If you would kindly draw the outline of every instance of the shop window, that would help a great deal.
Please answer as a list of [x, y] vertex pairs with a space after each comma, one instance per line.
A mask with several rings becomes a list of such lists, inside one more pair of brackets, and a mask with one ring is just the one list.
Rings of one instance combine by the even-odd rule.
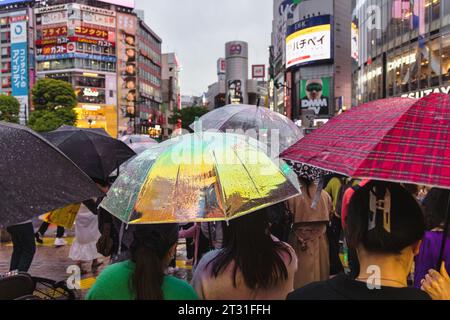
[[430, 85], [433, 87], [438, 86], [440, 83], [440, 77], [442, 72], [441, 61], [442, 57], [441, 50], [441, 43], [440, 38], [436, 38], [434, 39], [433, 39], [428, 43], [427, 47], [429, 51], [430, 59], [429, 65], [430, 73]]
[[443, 81], [450, 81], [450, 34], [446, 34], [442, 36], [442, 44], [441, 59], [442, 75]]
[[1, 32], [1, 38], [0, 36], [1, 42], [2, 43], [9, 43], [10, 41], [10, 32]]

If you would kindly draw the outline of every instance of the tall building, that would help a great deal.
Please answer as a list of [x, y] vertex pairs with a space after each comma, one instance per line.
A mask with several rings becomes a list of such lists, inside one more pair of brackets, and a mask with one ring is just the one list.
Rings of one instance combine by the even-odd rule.
[[0, 85], [0, 93], [14, 96], [19, 100], [20, 106], [20, 110], [19, 119], [21, 124], [26, 125], [31, 109], [30, 91], [35, 81], [34, 52], [34, 23], [32, 6], [34, 1], [6, 0], [0, 2]]
[[163, 115], [161, 110], [162, 102], [162, 55], [161, 51], [162, 41], [160, 37], [143, 21], [143, 14], [138, 20], [138, 61], [137, 66], [138, 82], [138, 97], [136, 114], [137, 122], [137, 132], [142, 133], [147, 133], [151, 130], [154, 130], [156, 125], [162, 125]]
[[177, 128], [169, 124], [169, 119], [175, 110], [180, 110], [181, 108], [180, 74], [181, 70], [181, 66], [177, 56], [175, 53], [166, 53], [162, 55], [162, 90], [163, 102], [161, 123], [163, 131], [163, 136], [166, 138], [172, 134], [173, 130]]
[[353, 0], [352, 34], [353, 80], [353, 105], [383, 98], [400, 96], [415, 98], [420, 98], [434, 92], [450, 94], [450, 0], [387, 0], [375, 5], [372, 1], [362, 0]]
[[[48, 77], [69, 82], [73, 87], [77, 96], [78, 104], [75, 110], [77, 114], [77, 126], [88, 128], [103, 128], [113, 136], [135, 133], [147, 133], [150, 126], [149, 119], [158, 115], [162, 100], [161, 85], [161, 39], [143, 22], [143, 12], [134, 13], [134, 0], [48, 0], [26, 1], [7, 0], [0, 2], [1, 36], [2, 42], [1, 75], [2, 91], [15, 95], [21, 100], [21, 121], [26, 122], [27, 106], [31, 104], [27, 98], [36, 78]], [[27, 29], [28, 33], [19, 37], [11, 34], [11, 25], [16, 30]], [[23, 83], [30, 82], [28, 87], [20, 89], [10, 79], [20, 79]], [[14, 51], [13, 46], [22, 48], [26, 44], [29, 52], [25, 56], [22, 49]], [[14, 76], [11, 71], [18, 73]]]
[[[105, 2], [93, 1], [78, 1], [43, 1], [36, 3], [35, 7], [36, 29], [36, 56], [37, 74], [39, 78], [46, 77], [62, 80], [71, 83], [77, 96], [78, 104], [77, 109], [77, 126], [88, 128], [103, 128], [113, 136], [118, 136], [119, 128], [123, 125], [121, 121], [121, 100], [123, 93], [122, 83], [118, 79], [118, 74], [122, 75], [124, 71], [121, 64], [124, 58], [120, 54], [126, 40], [130, 43], [135, 41], [135, 37], [122, 38], [118, 31], [124, 14], [118, 12], [119, 7]], [[130, 101], [135, 99], [135, 92], [127, 96]], [[127, 71], [136, 73], [130, 65]], [[126, 85], [135, 86], [135, 82], [130, 81]], [[124, 8], [124, 11], [131, 12], [132, 8]]]
[[290, 118], [291, 114], [290, 101], [286, 97], [287, 92], [286, 85], [286, 36], [288, 25], [293, 24], [294, 13], [297, 7], [297, 4], [293, 3], [293, 0], [274, 0], [273, 4], [273, 18], [271, 39], [269, 69], [269, 108], [280, 113], [288, 115]]
[[292, 23], [288, 24], [285, 42], [286, 46], [286, 57], [285, 61], [286, 77], [284, 86], [286, 90], [287, 114], [295, 121], [300, 120], [303, 127], [308, 130], [316, 128], [319, 122], [325, 122], [351, 104], [351, 40], [350, 36], [351, 30], [351, 1], [323, 0], [306, 0], [299, 3], [293, 12]]
[[211, 110], [231, 104], [239, 104], [264, 105], [267, 96], [266, 65], [252, 65], [251, 70], [251, 79], [249, 76], [248, 43], [241, 41], [232, 41], [225, 44], [225, 54], [226, 58], [220, 58], [217, 62], [217, 72], [218, 80], [209, 86], [205, 98], [207, 108]]

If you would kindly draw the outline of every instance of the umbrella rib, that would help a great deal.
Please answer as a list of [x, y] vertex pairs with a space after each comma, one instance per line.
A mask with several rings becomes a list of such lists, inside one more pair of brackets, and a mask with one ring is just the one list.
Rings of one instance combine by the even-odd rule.
[[259, 196], [261, 196], [261, 194], [257, 186], [251, 176], [249, 171], [244, 163], [234, 148], [233, 151], [241, 163], [249, 178], [253, 185]]
[[[222, 209], [224, 212], [226, 218], [227, 218], [227, 214], [226, 210], [224, 210], [224, 205], [226, 202], [227, 196], [226, 198], [226, 193], [221, 184], [221, 182], [218, 170], [217, 171], [217, 166], [214, 166], [214, 170], [216, 174], [217, 185], [218, 187], [221, 198], [222, 203], [218, 205], [222, 205]], [[213, 149], [212, 153], [214, 158], [217, 164], [217, 159], [215, 151]]]
[[[87, 136], [88, 140], [94, 148], [96, 152], [96, 157], [98, 158], [102, 175], [105, 173], [102, 158], [100, 155], [99, 150], [98, 150], [96, 145], [95, 144], [86, 133], [83, 132], [83, 134], [85, 134]], [[104, 176], [101, 178], [106, 178], [106, 179], [108, 178]], [[99, 136], [104, 137], [104, 136], [98, 134]]]

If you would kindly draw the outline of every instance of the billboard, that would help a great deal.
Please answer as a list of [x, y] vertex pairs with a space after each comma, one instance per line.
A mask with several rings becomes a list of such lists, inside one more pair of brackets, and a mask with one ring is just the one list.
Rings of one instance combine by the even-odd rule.
[[112, 4], [126, 7], [135, 9], [135, 1], [133, 0], [100, 0], [98, 1]]
[[255, 79], [264, 79], [265, 77], [265, 65], [253, 65], [252, 68], [252, 78]]
[[41, 16], [41, 21], [42, 25], [48, 25], [66, 23], [68, 18], [68, 12], [66, 11], [57, 11], [53, 12], [43, 13]]
[[331, 77], [324, 77], [322, 78], [306, 80], [301, 80], [300, 85], [300, 102], [302, 110], [313, 110], [316, 116], [328, 116], [330, 113], [331, 94], [330, 87]]
[[217, 62], [217, 74], [219, 75], [226, 74], [226, 60], [223, 58], [219, 58]]
[[19, 118], [22, 125], [26, 124], [26, 118], [28, 106], [29, 85], [28, 78], [28, 49], [27, 40], [28, 30], [26, 21], [19, 21], [11, 24], [11, 77], [12, 95], [18, 99], [20, 103], [20, 111]]
[[332, 60], [332, 19], [330, 15], [323, 16], [313, 17], [301, 21], [288, 28], [288, 36], [286, 39], [286, 67], [288, 68], [296, 66]]
[[137, 63], [136, 58], [137, 50], [136, 46], [137, 24], [137, 17], [129, 14], [121, 13], [117, 13], [117, 44], [118, 64], [117, 66], [119, 74], [118, 81], [119, 118], [119, 136], [125, 134], [130, 134], [134, 132], [135, 119], [136, 115], [137, 91]]
[[228, 104], [241, 104], [244, 102], [242, 90], [242, 85], [241, 80], [234, 80], [228, 82], [228, 86], [229, 98]]

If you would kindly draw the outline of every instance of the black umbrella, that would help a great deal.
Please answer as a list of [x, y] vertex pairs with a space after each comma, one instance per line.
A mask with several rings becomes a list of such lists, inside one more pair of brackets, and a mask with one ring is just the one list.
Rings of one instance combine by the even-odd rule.
[[132, 157], [136, 155], [134, 151], [121, 141], [113, 138], [106, 133], [95, 129], [85, 129], [66, 126], [64, 126], [52, 132], [43, 135], [64, 153], [87, 174], [91, 178], [103, 181], [107, 181], [110, 174], [122, 164]]
[[30, 129], [17, 125], [0, 122], [0, 225], [7, 226], [25, 221], [41, 214], [64, 207], [73, 203], [79, 203], [90, 198], [103, 196], [103, 194], [92, 181], [69, 159], [60, 151], [47, 141]]

